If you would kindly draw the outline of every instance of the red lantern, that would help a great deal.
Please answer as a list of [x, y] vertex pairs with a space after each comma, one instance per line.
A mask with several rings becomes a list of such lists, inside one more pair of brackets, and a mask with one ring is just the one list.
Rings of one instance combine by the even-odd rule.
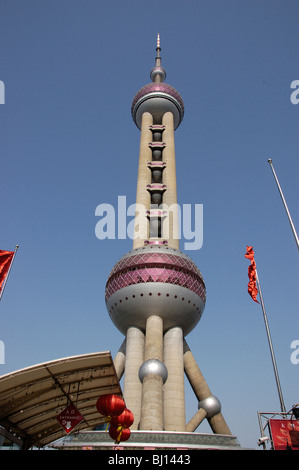
[[121, 426], [116, 427], [111, 425], [110, 424], [109, 433], [110, 437], [115, 440], [115, 443], [119, 443], [121, 441], [125, 441], [129, 439], [131, 434], [131, 432], [129, 428], [124, 428]]
[[96, 406], [99, 413], [106, 416], [111, 417], [115, 417], [121, 414], [124, 410], [125, 409], [125, 405], [124, 400], [120, 397], [116, 395], [112, 394], [108, 394], [100, 396], [96, 403]]
[[134, 416], [132, 412], [126, 408], [125, 408], [123, 412], [119, 415], [111, 418], [111, 425], [115, 427], [116, 427], [120, 426], [124, 428], [128, 428], [133, 424], [134, 420]]

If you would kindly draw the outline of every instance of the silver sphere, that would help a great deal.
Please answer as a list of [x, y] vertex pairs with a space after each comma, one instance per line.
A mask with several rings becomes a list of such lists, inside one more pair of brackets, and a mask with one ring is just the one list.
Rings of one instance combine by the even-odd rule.
[[207, 414], [206, 418], [211, 418], [221, 412], [221, 404], [218, 398], [214, 396], [211, 396], [201, 401], [197, 404], [199, 409], [201, 408], [205, 410]]
[[154, 82], [157, 75], [159, 76], [161, 81], [163, 82], [166, 78], [166, 72], [164, 68], [157, 66], [153, 68], [150, 73], [150, 77], [152, 80]]
[[141, 366], [139, 370], [139, 379], [142, 383], [144, 379], [147, 375], [157, 375], [161, 377], [164, 384], [166, 381], [168, 376], [168, 372], [166, 366], [160, 361], [156, 359], [151, 359], [146, 361], [141, 365]]

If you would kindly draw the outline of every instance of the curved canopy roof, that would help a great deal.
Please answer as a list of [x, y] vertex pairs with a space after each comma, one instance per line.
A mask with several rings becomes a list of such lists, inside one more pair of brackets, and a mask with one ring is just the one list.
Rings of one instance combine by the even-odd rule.
[[56, 418], [68, 405], [73, 404], [84, 418], [76, 427], [76, 431], [83, 429], [92, 429], [96, 426], [105, 422], [105, 417], [99, 414], [96, 408], [96, 402], [99, 396], [108, 393], [112, 393], [122, 397], [122, 393], [110, 352], [100, 352], [64, 358], [32, 366], [0, 377], [0, 425], [22, 440], [26, 449], [35, 446], [41, 447], [67, 434]]

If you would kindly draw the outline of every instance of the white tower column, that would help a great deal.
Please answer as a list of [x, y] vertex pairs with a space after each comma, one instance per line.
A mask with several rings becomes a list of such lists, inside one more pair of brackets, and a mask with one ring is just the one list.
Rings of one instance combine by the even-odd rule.
[[134, 422], [130, 429], [138, 429], [140, 420], [142, 387], [138, 374], [139, 369], [144, 360], [144, 333], [138, 328], [134, 327], [130, 327], [127, 332], [126, 339], [126, 359], [125, 363], [124, 392], [124, 398], [126, 403], [126, 407], [134, 413]]
[[151, 114], [147, 112], [142, 114], [141, 128], [139, 161], [136, 200], [136, 209], [134, 234], [133, 249], [139, 248], [144, 245], [144, 241], [148, 239], [149, 229], [149, 222], [147, 218], [146, 211], [150, 210], [150, 194], [146, 188], [151, 182], [151, 172], [147, 164], [151, 160], [152, 156], [151, 148], [148, 146], [152, 139], [152, 132], [150, 127], [153, 123], [153, 118]]
[[168, 372], [168, 377], [164, 387], [164, 425], [166, 431], [185, 431], [185, 403], [184, 380], [183, 347], [183, 333], [182, 329], [178, 327], [174, 327], [166, 332], [164, 336], [164, 363]]
[[118, 379], [121, 380], [122, 376], [124, 372], [125, 366], [125, 354], [126, 344], [126, 340], [124, 340], [119, 350], [114, 359], [114, 365]]
[[163, 373], [165, 368], [162, 363], [163, 349], [163, 322], [161, 318], [153, 315], [148, 318], [146, 324], [145, 355], [145, 361], [141, 367], [139, 375], [142, 382], [142, 403], [141, 412], [140, 429], [145, 430], [163, 430]]
[[166, 145], [163, 151], [163, 159], [166, 163], [166, 167], [163, 173], [163, 183], [168, 187], [163, 196], [163, 206], [167, 210], [168, 208], [168, 213], [163, 222], [163, 230], [162, 235], [164, 239], [168, 239], [168, 245], [173, 248], [179, 249], [179, 227], [177, 199], [176, 165], [175, 160], [174, 120], [172, 112], [170, 112], [166, 112], [163, 116], [162, 123], [165, 127], [163, 134], [163, 141]]

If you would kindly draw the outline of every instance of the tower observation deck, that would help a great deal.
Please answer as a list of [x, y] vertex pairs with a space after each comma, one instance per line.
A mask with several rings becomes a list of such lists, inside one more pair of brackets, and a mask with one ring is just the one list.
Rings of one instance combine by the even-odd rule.
[[[183, 120], [185, 104], [177, 90], [165, 83], [166, 73], [162, 66], [160, 40], [158, 34], [155, 65], [150, 74], [152, 82], [142, 87], [133, 98], [131, 110], [133, 120], [140, 131], [140, 141], [134, 237], [132, 250], [123, 256], [112, 269], [106, 284], [105, 299], [108, 312], [113, 323], [126, 337], [114, 360], [115, 366], [119, 379], [124, 375], [124, 396], [127, 406], [135, 415], [131, 430], [177, 432], [193, 432], [206, 417], [214, 434], [232, 435], [222, 415], [220, 400], [213, 395], [206, 382], [185, 339], [198, 323], [203, 313], [206, 300], [206, 289], [202, 274], [193, 261], [179, 249], [178, 220], [174, 133]], [[185, 373], [199, 402], [198, 409], [191, 420], [186, 424], [184, 379]]]

